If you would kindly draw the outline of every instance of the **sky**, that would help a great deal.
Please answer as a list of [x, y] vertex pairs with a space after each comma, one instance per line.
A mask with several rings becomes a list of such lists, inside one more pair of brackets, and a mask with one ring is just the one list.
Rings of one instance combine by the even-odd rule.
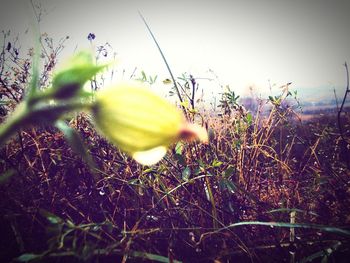
[[[342, 93], [346, 83], [344, 61], [350, 62], [350, 1], [344, 0], [248, 0], [244, 1], [232, 0], [193, 1], [145, 0], [82, 1], [74, 0], [33, 0], [33, 3], [41, 5], [43, 12], [40, 24], [40, 32], [46, 32], [56, 40], [67, 35], [70, 36], [63, 54], [67, 57], [77, 50], [91, 47], [87, 37], [90, 32], [97, 36], [93, 43], [99, 45], [108, 42], [116, 53], [119, 67], [130, 75], [135, 67], [151, 75], [158, 75], [159, 80], [170, 77], [156, 46], [150, 36], [138, 13], [139, 10], [148, 22], [165, 55], [174, 74], [179, 77], [184, 71], [200, 78], [210, 78], [219, 77], [215, 81], [201, 80], [200, 84], [207, 94], [219, 92], [219, 85], [228, 85], [239, 94], [249, 94], [249, 87], [253, 87], [256, 92], [269, 93], [269, 83], [278, 87], [292, 81], [292, 88], [302, 91], [318, 91], [314, 93], [305, 93], [318, 98], [329, 95], [334, 87]], [[25, 39], [33, 35], [25, 33], [34, 21], [33, 11], [29, 1], [21, 0], [0, 0], [2, 4], [0, 11], [0, 30], [12, 29], [25, 44]], [[164, 88], [160, 80], [158, 88]]]

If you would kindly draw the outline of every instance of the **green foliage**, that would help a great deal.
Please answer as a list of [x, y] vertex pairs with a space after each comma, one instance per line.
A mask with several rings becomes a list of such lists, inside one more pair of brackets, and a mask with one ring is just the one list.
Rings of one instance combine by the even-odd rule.
[[[54, 77], [52, 87], [46, 89], [42, 91], [32, 87], [24, 101], [18, 105], [14, 113], [7, 119], [5, 123], [0, 126], [0, 145], [3, 145], [15, 132], [21, 128], [27, 127], [31, 125], [39, 125], [41, 124], [52, 125], [66, 113], [84, 110], [90, 106], [88, 104], [80, 102], [81, 97], [84, 95], [82, 91], [83, 85], [93, 76], [107, 66], [96, 66], [92, 63], [91, 54], [82, 51], [70, 60], [67, 67], [63, 69]], [[35, 68], [31, 85], [37, 84], [37, 71]]]
[[40, 254], [24, 253], [26, 254], [23, 254], [17, 258], [16, 257], [16, 261], [21, 262], [28, 262], [41, 259], [42, 257], [42, 255]]
[[240, 97], [240, 96], [235, 94], [235, 92], [231, 90], [229, 86], [226, 86], [227, 91], [226, 91], [220, 95], [222, 95], [222, 97], [218, 106], [219, 107], [224, 111], [224, 114], [226, 114], [230, 115], [232, 111], [239, 107], [238, 100]]
[[323, 249], [306, 257], [299, 261], [302, 263], [312, 262], [316, 259], [322, 258], [321, 259], [321, 263], [327, 263], [333, 253], [337, 252], [337, 250], [341, 249], [342, 243], [337, 241], [338, 242], [334, 242], [330, 247], [326, 248]]
[[153, 76], [149, 75], [148, 78], [146, 74], [142, 69], [141, 73], [141, 77], [137, 78], [136, 80], [143, 82], [145, 82], [151, 85], [155, 84], [156, 81], [158, 76], [156, 75], [152, 77]]
[[4, 172], [0, 175], [0, 185], [8, 183], [13, 176], [16, 175], [16, 171], [14, 169], [10, 169]]
[[247, 116], [246, 114], [245, 120], [248, 126], [252, 125], [253, 121], [253, 117], [251, 113], [247, 113]]
[[191, 171], [190, 167], [187, 166], [187, 168], [186, 166], [182, 172], [182, 178], [184, 181], [188, 181], [191, 175]]
[[215, 167], [219, 167], [224, 163], [217, 160], [213, 160], [212, 164], [210, 165], [215, 168]]
[[350, 231], [345, 230], [340, 228], [326, 226], [313, 224], [294, 224], [282, 222], [270, 222], [249, 221], [245, 222], [242, 222], [231, 224], [224, 228], [230, 228], [245, 225], [258, 225], [274, 227], [299, 228], [304, 228], [309, 229], [307, 228], [316, 229], [320, 229], [318, 230], [334, 233], [339, 235], [350, 236]]

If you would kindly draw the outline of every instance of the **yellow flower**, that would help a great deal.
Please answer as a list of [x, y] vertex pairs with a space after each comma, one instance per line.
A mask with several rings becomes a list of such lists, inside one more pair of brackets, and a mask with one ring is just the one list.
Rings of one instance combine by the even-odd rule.
[[172, 105], [162, 98], [151, 92], [148, 88], [135, 83], [123, 83], [97, 92], [96, 101], [93, 110], [93, 117], [96, 125], [101, 134], [105, 136], [109, 141], [131, 156], [140, 163], [146, 165], [151, 165], [159, 161], [166, 153], [167, 148], [173, 143], [181, 139], [189, 140], [198, 139], [204, 142], [208, 141], [207, 133], [205, 129], [197, 125], [188, 123], [179, 109]]

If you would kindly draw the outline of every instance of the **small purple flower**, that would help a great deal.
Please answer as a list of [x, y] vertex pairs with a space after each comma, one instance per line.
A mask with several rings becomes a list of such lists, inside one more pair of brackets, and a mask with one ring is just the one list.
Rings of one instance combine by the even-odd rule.
[[95, 39], [95, 34], [93, 33], [89, 33], [87, 38], [88, 38], [89, 41], [91, 41]]

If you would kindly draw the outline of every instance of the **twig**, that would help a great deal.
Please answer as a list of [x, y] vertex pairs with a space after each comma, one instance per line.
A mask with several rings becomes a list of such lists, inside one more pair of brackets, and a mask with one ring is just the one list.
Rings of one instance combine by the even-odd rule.
[[346, 100], [348, 93], [350, 93], [349, 84], [349, 73], [347, 64], [346, 61], [344, 65], [346, 69], [347, 79], [347, 84], [343, 100], [341, 105], [338, 111], [338, 127], [340, 134], [340, 135], [344, 142], [345, 140], [345, 139], [342, 128], [341, 121], [341, 114], [343, 110]]
[[191, 75], [190, 74], [190, 79], [192, 86], [192, 94], [191, 94], [192, 96], [190, 100], [193, 111], [195, 109], [194, 100], [195, 100], [196, 82], [195, 78]]
[[[343, 100], [341, 105], [338, 111], [337, 119], [339, 132], [342, 140], [345, 146], [344, 149], [347, 149], [346, 145], [347, 143], [347, 141], [344, 135], [341, 122], [341, 114], [343, 111], [344, 106], [346, 101], [347, 96], [350, 92], [349, 85], [349, 73], [347, 64], [345, 61], [344, 67], [345, 65], [347, 80], [347, 84]], [[347, 165], [349, 168], [350, 166], [350, 160], [349, 155], [346, 159]]]

